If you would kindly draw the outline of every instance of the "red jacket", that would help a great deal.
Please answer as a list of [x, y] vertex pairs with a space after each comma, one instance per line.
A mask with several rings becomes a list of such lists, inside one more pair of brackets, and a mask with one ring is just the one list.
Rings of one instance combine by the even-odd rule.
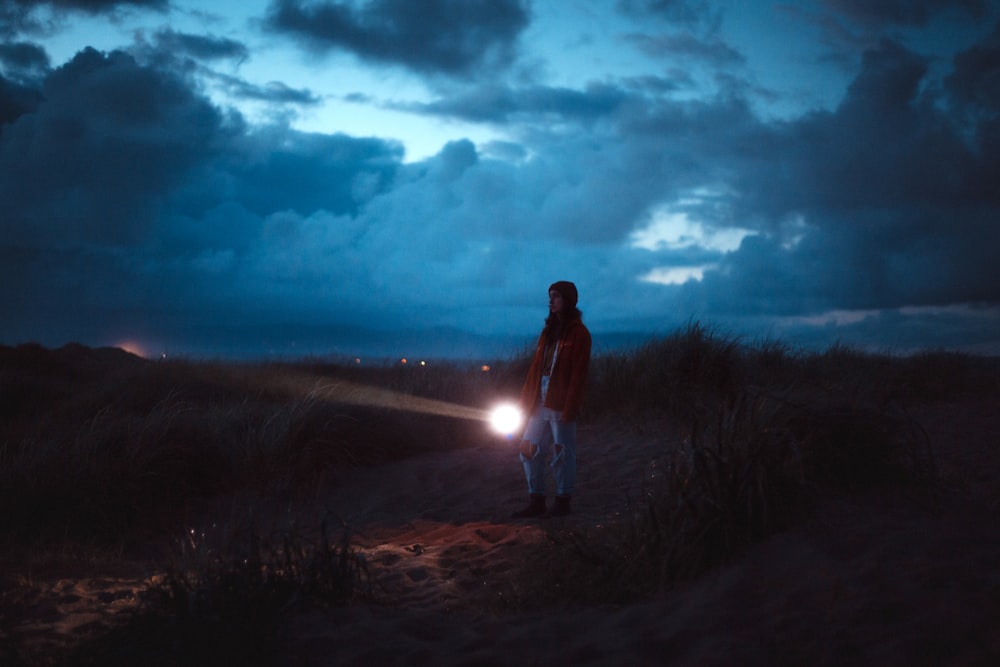
[[[589, 367], [591, 347], [591, 336], [585, 325], [578, 319], [568, 323], [558, 344], [555, 363], [550, 378], [544, 406], [561, 412], [563, 421], [575, 421], [580, 414]], [[525, 414], [531, 414], [538, 404], [541, 393], [541, 379], [543, 371], [543, 359], [545, 355], [545, 338], [544, 331], [539, 338], [534, 356], [522, 389], [520, 403]]]

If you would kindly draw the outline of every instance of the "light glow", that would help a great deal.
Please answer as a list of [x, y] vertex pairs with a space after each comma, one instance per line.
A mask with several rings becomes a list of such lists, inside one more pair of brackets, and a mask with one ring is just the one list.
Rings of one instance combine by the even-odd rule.
[[503, 404], [493, 409], [490, 418], [491, 426], [498, 432], [510, 436], [521, 424], [523, 420], [523, 416], [519, 408], [512, 404]]
[[116, 347], [126, 352], [142, 358], [148, 358], [147, 353], [143, 345], [133, 340], [127, 340], [115, 344]]

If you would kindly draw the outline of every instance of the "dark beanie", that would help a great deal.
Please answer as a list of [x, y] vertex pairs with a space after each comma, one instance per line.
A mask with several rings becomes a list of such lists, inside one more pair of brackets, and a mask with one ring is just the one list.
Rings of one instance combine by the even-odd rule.
[[558, 292], [562, 295], [563, 299], [567, 301], [570, 307], [576, 307], [578, 300], [578, 292], [574, 283], [567, 281], [559, 281], [552, 284], [549, 288], [550, 291], [554, 290]]

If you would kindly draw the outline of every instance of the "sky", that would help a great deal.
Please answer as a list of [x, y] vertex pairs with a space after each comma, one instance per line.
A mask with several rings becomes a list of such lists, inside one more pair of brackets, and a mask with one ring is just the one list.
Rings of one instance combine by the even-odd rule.
[[943, 349], [1000, 355], [1000, 2], [991, 0], [364, 0], [0, 0], [0, 344], [122, 346], [142, 354], [244, 359], [295, 356], [498, 358], [525, 351], [547, 316], [547, 287], [558, 279], [575, 281], [596, 353], [670, 334], [695, 322], [725, 337], [819, 350], [838, 344], [891, 354]]

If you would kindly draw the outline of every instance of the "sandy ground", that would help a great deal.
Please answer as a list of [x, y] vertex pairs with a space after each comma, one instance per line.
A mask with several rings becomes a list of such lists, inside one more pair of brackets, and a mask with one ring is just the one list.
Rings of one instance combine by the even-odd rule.
[[[510, 574], [551, 528], [594, 525], [615, 516], [638, 494], [649, 462], [659, 446], [652, 433], [626, 429], [581, 429], [579, 490], [570, 518], [511, 521], [508, 514], [525, 502], [524, 483], [512, 444], [491, 439], [454, 452], [429, 454], [371, 469], [344, 471], [329, 479], [311, 507], [332, 509], [355, 528], [355, 544], [368, 561], [378, 601], [298, 614], [283, 631], [286, 665], [773, 665], [1000, 665], [1000, 401], [993, 397], [925, 408], [919, 415], [936, 452], [943, 490], [936, 505], [887, 492], [826, 501], [808, 522], [758, 544], [740, 561], [718, 569], [656, 600], [625, 606], [606, 605], [519, 613], [504, 612]], [[152, 573], [138, 564], [118, 563], [109, 568], [69, 563], [33, 573], [6, 572], [8, 616], [20, 612], [5, 638], [35, 656], [55, 655], [65, 643], [98, 631], [134, 603], [136, 593]]]

